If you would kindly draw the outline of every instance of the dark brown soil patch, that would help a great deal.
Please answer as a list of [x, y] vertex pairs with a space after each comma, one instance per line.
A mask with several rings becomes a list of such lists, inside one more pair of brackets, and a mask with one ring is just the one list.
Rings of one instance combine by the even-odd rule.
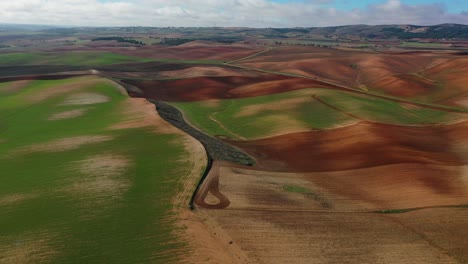
[[244, 150], [257, 160], [257, 166], [267, 170], [280, 171], [313, 172], [346, 170], [401, 163], [413, 163], [437, 165], [463, 165], [463, 160], [459, 153], [454, 153], [453, 146], [457, 139], [453, 138], [454, 131], [466, 130], [466, 126], [428, 127], [409, 127], [379, 124], [372, 124], [364, 122], [355, 125], [327, 131], [315, 131], [296, 133], [252, 141], [228, 141], [232, 144]]
[[124, 80], [123, 82], [137, 87], [142, 91], [142, 95], [134, 94], [130, 96], [137, 96], [155, 100], [177, 102], [196, 101], [214, 99], [218, 99], [241, 98], [258, 96], [284, 92], [307, 88], [322, 88], [333, 87], [332, 85], [328, 85], [320, 82], [308, 79], [283, 76], [275, 76], [246, 77], [237, 76], [221, 77], [202, 77], [174, 80], [154, 80], [150, 81], [130, 80]]

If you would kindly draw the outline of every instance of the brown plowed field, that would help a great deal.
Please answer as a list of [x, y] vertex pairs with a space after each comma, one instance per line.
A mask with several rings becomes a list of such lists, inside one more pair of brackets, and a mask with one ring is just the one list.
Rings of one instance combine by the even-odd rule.
[[[448, 165], [453, 166], [465, 164], [468, 153], [458, 153], [454, 151], [454, 147], [468, 140], [468, 122], [448, 126], [408, 127], [362, 122], [358, 124], [332, 130], [322, 131], [313, 131], [289, 134], [275, 137], [251, 141], [229, 141], [257, 159], [258, 168], [281, 171], [313, 172], [346, 170], [401, 163], [414, 163], [432, 165]], [[453, 134], [458, 134], [454, 139]]]
[[228, 61], [248, 56], [256, 53], [261, 50], [247, 46], [238, 46], [226, 45], [211, 43], [213, 44], [208, 46], [204, 45], [184, 45], [167, 47], [165, 46], [147, 46], [135, 48], [133, 47], [126, 48], [118, 47], [110, 47], [92, 48], [92, 50], [101, 51], [105, 51], [123, 55], [154, 59], [157, 60], [171, 59], [176, 60], [211, 60]]
[[[405, 163], [353, 170], [313, 173], [281, 173], [273, 171], [265, 171], [234, 167], [227, 165], [217, 168], [217, 177], [207, 178], [206, 190], [214, 190], [213, 195], [221, 194], [227, 202], [227, 210], [272, 210], [289, 212], [294, 211], [327, 212], [365, 212], [390, 209], [413, 208], [422, 208], [453, 205], [468, 204], [468, 179], [463, 171], [467, 167], [439, 166], [431, 166], [420, 164], [411, 164]], [[199, 192], [200, 199], [206, 199], [206, 192]], [[216, 189], [212, 187], [213, 179], [216, 181]], [[204, 204], [196, 204], [202, 207], [207, 208]]]
[[[397, 53], [371, 53], [356, 51], [348, 51], [329, 49], [304, 47], [300, 48], [281, 47], [238, 63], [248, 67], [304, 75], [350, 87], [360, 87], [364, 85], [368, 90], [380, 90], [391, 95], [405, 97], [413, 97], [430, 102], [440, 101], [456, 95], [461, 91], [466, 91], [468, 59], [460, 55], [448, 53], [423, 53], [419, 52]], [[449, 106], [453, 104], [448, 102]]]
[[408, 228], [419, 234], [435, 245], [448, 252], [451, 256], [459, 261], [459, 263], [468, 263], [468, 230], [467, 226], [468, 212], [467, 208], [439, 208], [441, 209], [421, 210], [403, 214], [391, 215], [391, 218], [394, 218]]
[[[220, 193], [231, 202], [224, 210], [209, 210], [203, 205], [198, 209], [213, 219], [233, 240], [253, 263], [427, 263], [465, 263], [467, 242], [465, 229], [468, 212], [465, 208], [444, 207], [468, 202], [468, 179], [455, 179], [436, 166], [429, 166], [421, 164], [401, 164], [357, 170], [320, 173], [281, 173], [248, 169], [228, 164], [223, 164], [216, 169], [216, 188], [209, 188], [216, 193]], [[452, 190], [448, 192], [426, 184], [424, 180], [425, 174], [417, 175], [417, 170], [432, 171], [445, 181], [451, 181]], [[378, 213], [374, 211], [395, 208], [427, 208], [401, 214]]]
[[200, 77], [176, 80], [152, 81], [128, 80], [124, 80], [124, 83], [130, 84], [140, 88], [143, 92], [143, 97], [157, 100], [178, 102], [185, 101], [197, 101], [213, 99], [218, 99], [241, 98], [258, 96], [284, 92], [306, 88], [325, 88], [334, 86], [308, 79], [273, 75], [264, 75], [266, 76], [252, 77], [235, 76], [225, 77]]
[[[464, 240], [459, 234], [455, 240], [446, 236], [444, 241], [428, 241], [424, 237], [385, 215], [368, 213], [326, 213], [241, 210], [213, 210], [209, 212], [217, 221], [232, 237], [253, 263], [263, 263], [267, 264], [282, 263], [333, 263], [340, 264], [344, 263], [395, 264], [437, 264], [460, 263], [450, 255], [465, 250], [461, 245], [451, 243]], [[462, 216], [468, 216], [466, 210], [461, 212]], [[449, 244], [446, 251], [444, 247], [445, 243]]]
[[370, 86], [384, 91], [385, 93], [396, 96], [411, 97], [428, 94], [436, 90], [437, 86], [436, 82], [432, 82], [429, 80], [419, 77], [415, 75], [407, 74], [403, 74], [399, 75], [394, 75], [382, 78], [377, 81], [373, 83], [369, 84]]

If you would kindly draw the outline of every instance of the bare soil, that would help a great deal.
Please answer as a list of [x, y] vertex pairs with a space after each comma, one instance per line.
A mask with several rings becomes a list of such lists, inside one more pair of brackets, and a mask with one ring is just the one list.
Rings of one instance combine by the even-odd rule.
[[37, 152], [59, 152], [72, 150], [77, 149], [85, 145], [90, 144], [94, 144], [103, 142], [113, 140], [113, 136], [105, 136], [92, 135], [88, 136], [80, 136], [68, 138], [59, 139], [55, 140], [45, 143], [40, 143], [21, 147], [14, 150], [6, 155], [9, 156], [23, 155], [25, 154]]
[[89, 109], [74, 109], [76, 110], [72, 110], [58, 113], [52, 115], [47, 119], [50, 121], [54, 121], [68, 119], [79, 117], [85, 114], [85, 112]]
[[189, 101], [197, 101], [215, 99], [241, 98], [258, 96], [284, 92], [307, 88], [324, 88], [333, 86], [316, 81], [302, 78], [279, 76], [273, 76], [250, 77], [231, 76], [229, 77], [201, 77], [176, 80], [154, 81], [124, 80], [123, 82], [138, 87], [142, 92], [142, 94], [134, 94], [130, 93], [130, 95], [138, 97], [143, 97], [155, 100], [174, 102]]
[[401, 163], [415, 163], [433, 165], [463, 165], [465, 156], [453, 151], [451, 147], [467, 141], [463, 131], [466, 131], [467, 122], [459, 123], [455, 125], [418, 127], [411, 127], [361, 122], [357, 124], [331, 130], [302, 132], [249, 141], [227, 141], [244, 150], [258, 161], [258, 168], [280, 171], [288, 171], [311, 172], [346, 170]]
[[400, 224], [389, 219], [382, 215], [365, 213], [316, 213], [292, 211], [288, 212], [281, 211], [231, 210], [214, 210], [208, 211], [233, 238], [247, 255], [253, 263], [387, 263], [410, 263], [459, 263], [450, 254], [425, 240], [415, 233]]
[[89, 105], [103, 103], [107, 102], [110, 100], [107, 96], [97, 93], [76, 93], [66, 98], [62, 105]]

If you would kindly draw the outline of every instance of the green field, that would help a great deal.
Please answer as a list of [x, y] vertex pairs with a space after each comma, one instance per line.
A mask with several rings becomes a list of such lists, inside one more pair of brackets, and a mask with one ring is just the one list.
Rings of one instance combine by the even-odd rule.
[[[336, 111], [316, 101], [311, 97], [315, 89], [305, 89], [303, 90], [271, 95], [239, 99], [235, 99], [221, 100], [218, 106], [205, 102], [175, 103], [174, 105], [181, 109], [192, 124], [198, 127], [209, 134], [216, 135], [220, 135], [235, 138], [243, 137], [246, 138], [255, 138], [268, 136], [272, 134], [279, 133], [284, 129], [288, 129], [292, 126], [300, 130], [321, 129], [329, 128], [347, 122], [352, 121], [352, 118], [342, 113]], [[214, 121], [212, 119], [216, 120], [224, 126], [224, 128]], [[254, 110], [248, 114], [249, 108]]]
[[364, 120], [374, 122], [401, 125], [418, 125], [437, 124], [454, 122], [463, 118], [465, 114], [434, 110], [429, 108], [416, 106], [408, 104], [404, 104], [387, 99], [356, 94], [347, 92], [335, 91], [325, 92], [319, 93], [319, 98], [323, 101], [346, 113], [350, 113]]
[[[172, 199], [181, 187], [181, 182], [192, 166], [187, 160], [189, 155], [179, 134], [158, 133], [145, 127], [110, 129], [112, 125], [132, 118], [123, 114], [122, 109], [128, 97], [120, 92], [111, 82], [93, 76], [54, 81], [33, 81], [18, 91], [0, 94], [0, 221], [0, 263], [173, 263], [187, 247], [178, 236], [174, 221]], [[62, 113], [76, 113], [83, 110], [82, 115], [71, 117]], [[12, 84], [1, 84], [1, 90]], [[46, 98], [39, 96], [49, 94]]]
[[[206, 101], [183, 103], [174, 103], [175, 106], [182, 110], [190, 122], [208, 134], [225, 136], [237, 139], [245, 138], [249, 139], [265, 137], [277, 134], [281, 132], [295, 130], [300, 131], [314, 129], [329, 129], [360, 120], [405, 125], [419, 125], [431, 123], [442, 123], [457, 120], [460, 115], [425, 108], [413, 107], [406, 107], [394, 101], [339, 91], [323, 89], [304, 89], [302, 90], [251, 98], [222, 100], [218, 102]], [[316, 95], [329, 106], [314, 99], [312, 95]]]
[[64, 53], [54, 52], [52, 53], [10, 53], [0, 54], [0, 60], [4, 66], [13, 65], [58, 65], [81, 66], [90, 66], [107, 65], [123, 63], [127, 63], [148, 62], [153, 60], [143, 58], [121, 55], [108, 52], [70, 52]]

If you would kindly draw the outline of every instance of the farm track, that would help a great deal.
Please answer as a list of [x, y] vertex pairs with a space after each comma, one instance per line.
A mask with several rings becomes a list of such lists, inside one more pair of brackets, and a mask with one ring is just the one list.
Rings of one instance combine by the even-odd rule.
[[317, 95], [313, 95], [312, 98], [318, 102], [319, 102], [330, 108], [334, 110], [342, 113], [353, 118], [357, 119], [361, 121], [364, 121], [368, 122], [369, 121], [358, 116], [348, 112], [342, 110], [320, 99]]
[[253, 58], [263, 54], [269, 52], [274, 49], [273, 47], [269, 47], [266, 49], [251, 55], [238, 59], [227, 62], [226, 64], [230, 64], [245, 60]]
[[243, 137], [232, 131], [225, 126], [215, 118], [214, 119], [214, 115], [215, 115], [222, 112], [226, 110], [229, 106], [224, 107], [226, 108], [221, 109], [218, 111], [213, 112], [207, 117], [211, 120], [216, 123], [223, 129], [230, 134], [234, 136], [239, 139], [244, 140], [248, 140], [244, 137]]

